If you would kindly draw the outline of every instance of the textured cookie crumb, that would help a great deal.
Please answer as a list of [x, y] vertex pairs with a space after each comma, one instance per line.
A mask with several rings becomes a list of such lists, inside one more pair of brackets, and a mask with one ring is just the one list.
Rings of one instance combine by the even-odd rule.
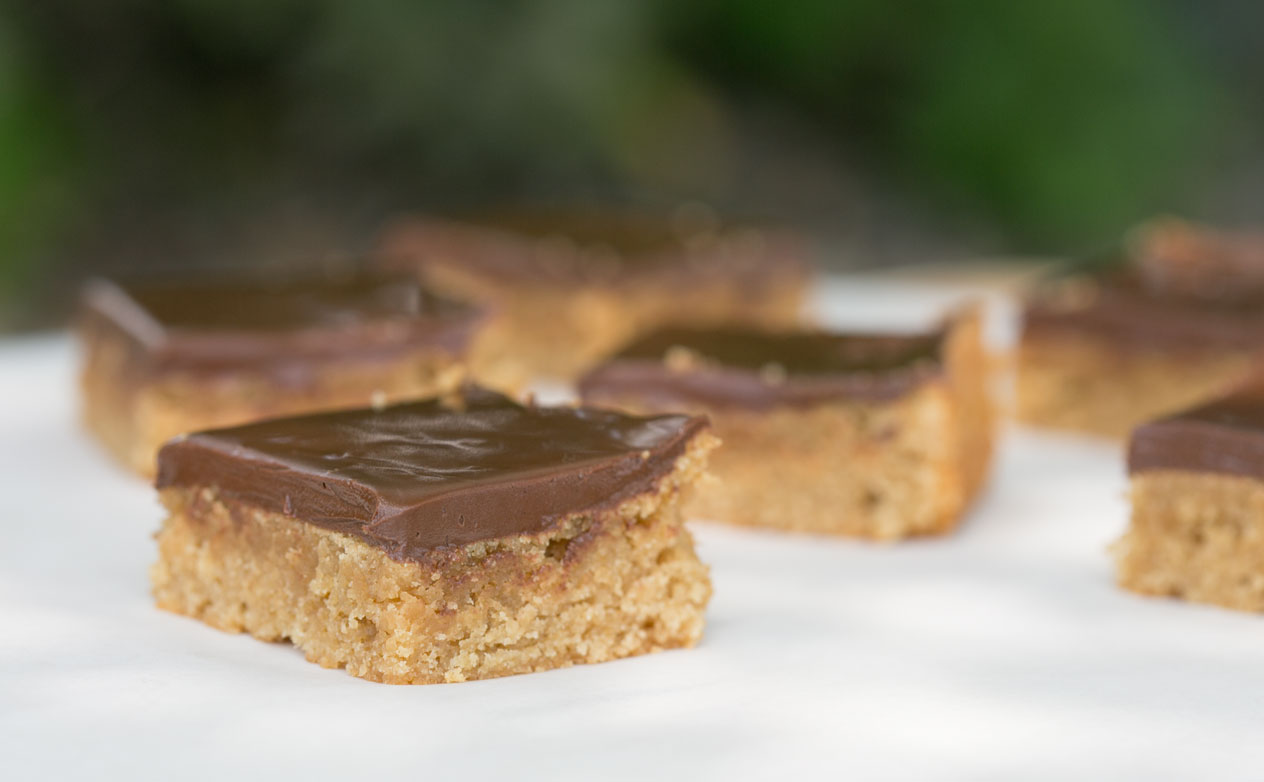
[[1174, 597], [1246, 611], [1264, 612], [1264, 484], [1254, 478], [1173, 470], [1155, 470], [1133, 475], [1131, 486], [1132, 511], [1129, 529], [1113, 547], [1119, 585], [1140, 594]]

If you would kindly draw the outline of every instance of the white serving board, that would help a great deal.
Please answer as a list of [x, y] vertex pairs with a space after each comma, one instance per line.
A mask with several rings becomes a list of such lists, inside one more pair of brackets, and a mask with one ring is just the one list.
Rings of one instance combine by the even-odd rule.
[[[350, 780], [785, 779], [1260, 779], [1264, 773], [1264, 618], [1118, 592], [1105, 547], [1122, 531], [1127, 513], [1120, 453], [1106, 443], [1006, 430], [990, 489], [958, 535], [892, 546], [757, 533], [698, 523], [699, 554], [711, 565], [715, 589], [705, 640], [694, 650], [492, 681], [421, 687], [379, 686], [309, 664], [292, 648], [222, 633], [151, 607], [146, 576], [160, 513], [151, 488], [113, 466], [75, 424], [74, 351], [64, 335], [0, 343], [0, 779]], [[962, 288], [858, 276], [824, 283], [816, 305], [831, 323], [893, 326], [932, 321]], [[1012, 336], [1011, 307], [990, 293], [997, 340]]]

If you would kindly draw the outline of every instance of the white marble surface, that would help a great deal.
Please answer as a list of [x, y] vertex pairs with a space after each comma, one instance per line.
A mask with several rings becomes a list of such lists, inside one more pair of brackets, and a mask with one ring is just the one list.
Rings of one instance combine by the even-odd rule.
[[[863, 780], [1257, 779], [1264, 775], [1264, 618], [1122, 594], [1114, 588], [1106, 547], [1125, 524], [1124, 480], [1117, 450], [1103, 444], [1020, 431], [1006, 432], [992, 486], [959, 535], [896, 546], [751, 533], [698, 524], [699, 552], [712, 566], [716, 591], [704, 642], [694, 650], [501, 680], [429, 687], [380, 686], [308, 664], [291, 648], [220, 633], [150, 606], [146, 577], [159, 510], [149, 488], [113, 467], [74, 425], [73, 352], [62, 336], [0, 342], [0, 509], [0, 779], [437, 779], [780, 779], [795, 775]], [[929, 319], [960, 290], [870, 279], [830, 281], [818, 301], [831, 321], [894, 324]], [[1003, 316], [995, 326], [998, 340], [1010, 333]]]

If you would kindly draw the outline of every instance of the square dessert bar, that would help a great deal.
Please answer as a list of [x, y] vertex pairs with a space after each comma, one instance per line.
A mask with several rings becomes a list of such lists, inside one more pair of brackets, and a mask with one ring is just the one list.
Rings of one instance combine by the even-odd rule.
[[434, 296], [406, 276], [357, 275], [352, 277], [273, 280], [235, 278], [172, 282], [95, 282], [86, 289], [80, 327], [84, 358], [81, 380], [85, 423], [119, 460], [145, 476], [154, 474], [154, 455], [163, 442], [183, 432], [323, 409], [354, 407], [429, 396], [456, 388], [466, 375], [462, 355], [483, 318], [478, 310]]
[[1264, 611], [1264, 384], [1257, 379], [1223, 399], [1140, 426], [1132, 435], [1128, 455], [1132, 509], [1129, 529], [1115, 547], [1119, 582], [1124, 588], [1144, 594], [1178, 597], [1248, 611]]
[[687, 510], [690, 517], [792, 530], [887, 539], [942, 532], [953, 528], [982, 484], [990, 460], [993, 422], [978, 313], [972, 310], [951, 318], [943, 328], [920, 335], [849, 335], [807, 332], [778, 333], [725, 330], [664, 330], [634, 343], [580, 380], [584, 402], [619, 405], [638, 412], [677, 410], [708, 414], [723, 444], [712, 460], [712, 473], [720, 480], [702, 488]]
[[263, 640], [290, 640], [314, 662], [372, 680], [393, 683], [452, 682], [530, 672], [694, 645], [700, 637], [711, 586], [678, 510], [682, 495], [698, 480], [714, 441], [704, 419], [678, 415], [638, 418], [598, 409], [523, 406], [490, 391], [468, 387], [451, 398], [285, 419], [190, 435], [167, 444], [159, 454], [157, 485], [169, 514], [158, 535], [159, 559], [151, 574], [158, 605], [228, 631], [246, 631]]
[[476, 368], [495, 377], [548, 376], [572, 378], [631, 339], [666, 324], [788, 327], [800, 324], [810, 273], [803, 250], [793, 238], [776, 231], [717, 226], [713, 219], [672, 219], [617, 212], [539, 212], [468, 222], [419, 218], [398, 224], [384, 235], [381, 250], [385, 266], [413, 271], [438, 291], [492, 305], [499, 314], [475, 347]]
[[1217, 234], [1171, 220], [1153, 224], [1131, 246], [1127, 263], [1099, 271], [1068, 276], [1042, 284], [1027, 303], [1018, 360], [1017, 417], [1031, 424], [1124, 438], [1137, 424], [1219, 396], [1249, 376], [1264, 349], [1264, 237]]

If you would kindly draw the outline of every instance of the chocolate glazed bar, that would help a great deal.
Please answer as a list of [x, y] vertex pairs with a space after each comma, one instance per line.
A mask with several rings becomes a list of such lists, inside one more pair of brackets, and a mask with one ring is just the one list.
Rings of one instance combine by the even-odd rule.
[[1018, 353], [1018, 416], [1028, 423], [1123, 438], [1139, 423], [1212, 399], [1246, 379], [1258, 364], [1264, 342], [1264, 237], [1219, 234], [1175, 221], [1162, 221], [1141, 232], [1123, 263], [1103, 270], [1048, 281], [1035, 291], [1026, 305], [1022, 341]]
[[1140, 426], [1132, 435], [1128, 455], [1132, 508], [1130, 528], [1115, 547], [1120, 585], [1143, 594], [1178, 597], [1247, 611], [1264, 611], [1264, 384], [1257, 380], [1218, 401]]
[[483, 318], [478, 310], [431, 295], [408, 277], [359, 275], [349, 277], [276, 280], [236, 278], [173, 282], [95, 282], [86, 289], [80, 330], [84, 349], [83, 389], [85, 422], [119, 459], [144, 475], [152, 475], [154, 452], [164, 441], [181, 432], [315, 410], [357, 406], [425, 396], [455, 388], [466, 374], [461, 357]]
[[739, 325], [785, 328], [799, 324], [810, 275], [804, 250], [797, 241], [778, 231], [715, 224], [714, 220], [693, 222], [618, 212], [539, 212], [464, 222], [431, 218], [402, 221], [383, 236], [381, 251], [385, 267], [413, 271], [435, 289], [494, 306], [500, 315], [476, 348], [476, 368], [494, 377], [545, 375], [572, 378], [630, 339], [669, 323], [710, 326]]
[[945, 531], [954, 527], [983, 481], [990, 458], [992, 419], [977, 311], [956, 316], [942, 329], [919, 335], [850, 335], [807, 332], [774, 333], [727, 330], [666, 330], [637, 341], [583, 378], [579, 387], [585, 402], [617, 405], [638, 412], [681, 410], [710, 415], [724, 444], [712, 462], [719, 483], [701, 490], [686, 512], [692, 517], [782, 529], [890, 539]]
[[490, 391], [470, 387], [452, 397], [390, 407], [285, 419], [191, 435], [166, 445], [159, 454], [157, 486], [169, 514], [158, 537], [159, 560], [152, 574], [158, 606], [266, 640], [290, 640], [313, 661], [383, 683], [425, 683], [485, 678], [601, 661], [697, 643], [711, 586], [677, 508], [682, 495], [696, 482], [715, 443], [704, 419], [678, 415], [641, 418], [598, 409], [522, 406]]

